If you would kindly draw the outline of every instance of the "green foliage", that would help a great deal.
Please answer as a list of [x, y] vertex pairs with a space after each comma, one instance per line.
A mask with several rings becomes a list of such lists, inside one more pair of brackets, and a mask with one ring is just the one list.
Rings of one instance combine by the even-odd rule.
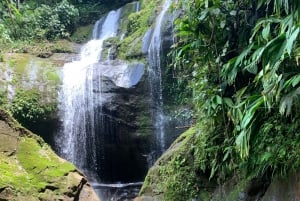
[[10, 110], [14, 117], [15, 118], [24, 126], [30, 127], [30, 125], [35, 123], [44, 121], [52, 118], [54, 113], [57, 109], [57, 105], [53, 103], [49, 103], [43, 102], [42, 101], [41, 93], [36, 89], [31, 89], [33, 90], [18, 90], [12, 101], [10, 108]]
[[130, 14], [128, 18], [127, 30], [126, 33], [125, 38], [121, 41], [120, 46], [118, 49], [120, 57], [123, 59], [135, 59], [138, 57], [142, 56], [142, 39], [147, 30], [152, 23], [151, 19], [155, 14], [154, 12], [155, 6], [160, 3], [156, 0], [152, 0], [144, 4], [142, 1], [142, 6], [140, 11]]
[[12, 42], [8, 32], [7, 27], [4, 26], [4, 24], [0, 24], [0, 42], [5, 44], [8, 43]]
[[4, 56], [1, 52], [0, 55], [0, 62], [4, 62]]
[[76, 29], [76, 30], [73, 35], [72, 33], [70, 40], [73, 42], [80, 43], [86, 42], [91, 38], [91, 34], [93, 29], [93, 26], [91, 25], [86, 25], [88, 26], [83, 26]]
[[[235, 58], [235, 62], [228, 62], [224, 67], [223, 72], [223, 76], [227, 79], [229, 84], [235, 84], [239, 79], [237, 76], [239, 72], [243, 70], [253, 74], [254, 79], [244, 86], [240, 95], [241, 100], [237, 100], [237, 104], [245, 106], [241, 109], [244, 116], [240, 117], [236, 117], [239, 127], [235, 130], [238, 134], [237, 141], [237, 145], [242, 158], [249, 156], [250, 143], [250, 136], [254, 134], [257, 121], [261, 118], [259, 113], [263, 107], [266, 108], [265, 112], [271, 117], [276, 115], [277, 111], [271, 111], [272, 108], [280, 108], [279, 111], [282, 115], [291, 115], [291, 109], [296, 103], [295, 101], [299, 95], [297, 78], [300, 72], [297, 68], [296, 58], [297, 52], [297, 40], [300, 28], [298, 24], [299, 20], [298, 13], [300, 9], [297, 4], [285, 1], [291, 5], [287, 8], [285, 3], [279, 6], [275, 0], [274, 5], [275, 12], [272, 16], [260, 19], [253, 29], [253, 32], [249, 40], [249, 45], [240, 55]], [[277, 9], [281, 9], [280, 13]], [[270, 5], [268, 2], [266, 6]]]
[[5, 88], [1, 88], [3, 89], [0, 89], [0, 107], [5, 107], [5, 106], [7, 103], [7, 90]]
[[296, 120], [300, 117], [297, 114], [293, 117], [286, 118], [278, 114], [271, 117], [266, 117], [255, 136], [253, 135], [250, 142], [252, 146], [250, 149], [249, 160], [243, 163], [253, 178], [254, 177], [261, 176], [264, 172], [269, 171], [277, 174], [280, 176], [284, 176], [288, 171], [293, 170], [293, 171], [298, 169], [300, 165], [300, 159], [299, 157], [300, 153], [299, 148], [300, 133], [294, 131], [299, 131], [299, 121]]
[[59, 38], [65, 38], [70, 36], [75, 30], [75, 26], [77, 22], [78, 18], [78, 10], [66, 0], [62, 0], [62, 1], [56, 4], [48, 5], [43, 4], [36, 7], [34, 3], [32, 5], [24, 3], [18, 7], [16, 4], [10, 1], [1, 1], [1, 5], [3, 8], [2, 12], [3, 16], [0, 19], [3, 23], [0, 27], [0, 32], [1, 40], [9, 43], [12, 39], [17, 40], [40, 39], [47, 39], [51, 40]]
[[299, 167], [299, 149], [296, 145], [293, 147], [288, 144], [298, 143], [298, 116], [300, 88], [299, 65], [299, 37], [300, 33], [299, 20], [300, 7], [298, 2], [289, 0], [253, 1], [244, 0], [240, 1], [206, 1], [198, 0], [188, 1], [184, 0], [178, 4], [185, 12], [175, 23], [177, 40], [170, 55], [173, 59], [173, 72], [184, 82], [189, 84], [185, 87], [193, 93], [193, 104], [197, 112], [199, 124], [205, 134], [197, 138], [202, 141], [195, 149], [195, 153], [199, 153], [196, 161], [200, 170], [209, 174], [211, 178], [222, 182], [236, 171], [245, 176], [255, 177], [271, 172], [275, 175], [284, 175], [289, 171]]
[[78, 15], [78, 10], [73, 6], [69, 4], [67, 0], [64, 0], [60, 3], [54, 8], [47, 5], [43, 5], [39, 7], [35, 10], [35, 14], [37, 22], [38, 27], [41, 31], [40, 32], [42, 39], [44, 36], [48, 39], [63, 38], [69, 37], [75, 30], [75, 26], [79, 13]]
[[22, 1], [0, 0], [0, 42], [3, 43], [2, 40], [8, 41], [25, 40], [31, 41], [42, 40], [52, 40], [64, 38], [69, 38], [76, 30], [78, 25], [85, 26], [94, 22], [102, 15], [109, 11], [120, 7], [127, 3], [132, 2], [132, 0], [113, 1], [98, 1], [94, 0], [88, 1], [66, 0], [42, 0], [34, 1], [32, 0]]

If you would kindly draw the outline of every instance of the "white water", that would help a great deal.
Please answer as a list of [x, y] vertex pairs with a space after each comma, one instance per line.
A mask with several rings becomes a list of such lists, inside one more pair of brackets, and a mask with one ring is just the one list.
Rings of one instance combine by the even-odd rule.
[[138, 0], [136, 3], [136, 12], [139, 12], [140, 10], [140, 2]]
[[16, 92], [15, 93], [15, 88], [13, 84], [11, 84], [13, 80], [13, 72], [12, 70], [7, 67], [9, 66], [7, 66], [4, 72], [4, 81], [8, 83], [7, 86], [7, 99], [10, 103], [12, 101], [13, 97], [14, 97]]
[[[101, 150], [104, 137], [96, 136], [96, 124], [104, 125], [103, 115], [99, 115], [102, 111], [102, 103], [109, 100], [104, 100], [101, 94], [102, 82], [98, 78], [105, 76], [112, 81], [118, 86], [126, 88], [130, 88], [140, 81], [144, 71], [144, 67], [140, 65], [128, 68], [127, 64], [114, 65], [111, 67], [103, 62], [99, 63], [100, 59], [106, 57], [101, 57], [103, 41], [107, 38], [117, 36], [118, 24], [120, 14], [120, 10], [110, 12], [105, 19], [99, 20], [95, 25], [93, 32], [93, 39], [83, 46], [78, 60], [66, 64], [63, 68], [63, 86], [59, 96], [60, 100], [60, 115], [63, 123], [61, 132], [56, 141], [56, 147], [58, 147], [61, 155], [72, 162], [86, 174], [92, 176], [102, 168], [96, 160], [100, 156], [105, 157]], [[159, 152], [165, 151], [165, 137], [163, 108], [160, 58], [161, 42], [161, 24], [164, 16], [171, 4], [171, 0], [167, 0], [165, 3], [161, 12], [157, 18], [155, 28], [151, 37], [151, 32], [149, 38], [151, 42], [148, 50], [149, 62], [152, 67], [149, 70], [150, 80], [150, 86], [154, 86], [151, 91], [155, 105], [154, 117], [156, 122], [157, 134], [156, 138], [159, 143]], [[137, 5], [136, 10], [139, 10]], [[108, 56], [107, 60], [110, 60]]]
[[150, 44], [148, 51], [148, 55], [149, 61], [150, 66], [148, 70], [149, 72], [149, 79], [151, 91], [152, 98], [154, 102], [155, 111], [154, 112], [154, 117], [156, 133], [156, 138], [159, 143], [159, 150], [161, 154], [165, 149], [166, 144], [165, 143], [165, 119], [163, 111], [162, 83], [161, 66], [161, 44], [162, 46], [161, 31], [162, 23], [165, 15], [169, 8], [173, 0], [166, 0], [163, 5], [162, 10], [158, 16], [156, 20], [155, 28], [154, 28]]
[[95, 68], [101, 57], [103, 41], [109, 37], [113, 37], [117, 35], [118, 25], [121, 9], [110, 12], [105, 19], [99, 20], [95, 25], [93, 32], [93, 39], [83, 46], [81, 50], [79, 59], [70, 63], [65, 64], [63, 68], [63, 86], [59, 96], [60, 100], [60, 115], [63, 122], [61, 133], [56, 140], [57, 147], [59, 147], [60, 154], [65, 158], [73, 162], [76, 166], [84, 171], [93, 173], [97, 171], [96, 154], [97, 149], [96, 145], [95, 126], [95, 122], [101, 123], [102, 119], [95, 111], [101, 111], [101, 103], [103, 102], [101, 94], [101, 80], [93, 78], [99, 78], [101, 75], [101, 71]]

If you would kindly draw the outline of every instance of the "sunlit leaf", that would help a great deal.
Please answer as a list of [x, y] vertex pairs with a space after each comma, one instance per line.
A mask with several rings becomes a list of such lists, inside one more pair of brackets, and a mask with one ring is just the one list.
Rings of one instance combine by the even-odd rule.
[[263, 30], [262, 33], [262, 37], [266, 40], [268, 40], [270, 33], [270, 23], [267, 23], [267, 24]]
[[292, 49], [294, 45], [295, 41], [297, 38], [299, 34], [300, 29], [298, 26], [292, 33], [290, 37], [287, 39], [287, 43], [286, 45], [288, 54], [291, 55]]

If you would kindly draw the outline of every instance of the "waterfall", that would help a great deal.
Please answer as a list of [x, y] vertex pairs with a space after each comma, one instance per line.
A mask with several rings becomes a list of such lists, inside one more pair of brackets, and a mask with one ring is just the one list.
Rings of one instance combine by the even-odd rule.
[[109, 37], [113, 37], [117, 35], [118, 25], [121, 9], [116, 11], [112, 11], [104, 18], [96, 22], [93, 32], [93, 39], [83, 46], [81, 50], [79, 59], [70, 63], [65, 64], [62, 71], [63, 76], [62, 80], [63, 84], [59, 95], [60, 105], [59, 103], [60, 117], [62, 120], [62, 127], [55, 140], [56, 141], [56, 145], [61, 156], [74, 163], [78, 168], [82, 170], [88, 175], [95, 175], [100, 168], [96, 159], [101, 155], [101, 147], [95, 146], [103, 143], [103, 136], [96, 135], [96, 124], [103, 124], [103, 119], [101, 103], [104, 101], [101, 95], [101, 85], [102, 83], [100, 79], [101, 73], [96, 64], [100, 61], [101, 56], [103, 41]]
[[8, 83], [7, 86], [7, 99], [10, 103], [15, 95], [16, 91], [15, 92], [15, 87], [11, 84], [13, 80], [13, 71], [11, 70], [12, 69], [6, 68], [3, 74], [4, 75], [3, 79]]
[[140, 10], [140, 2], [138, 0], [136, 3], [136, 12], [139, 12]]
[[161, 62], [161, 44], [162, 46], [161, 31], [162, 23], [165, 15], [169, 8], [173, 0], [166, 0], [163, 5], [162, 10], [158, 16], [156, 20], [155, 26], [153, 31], [152, 36], [148, 50], [149, 68], [148, 68], [150, 88], [151, 93], [152, 101], [154, 105], [154, 112], [153, 116], [154, 116], [155, 127], [156, 139], [158, 143], [157, 151], [159, 155], [164, 151], [166, 147], [165, 140], [165, 128], [164, 130], [165, 119], [163, 111], [162, 83]]
[[[140, 61], [123, 61], [115, 58], [117, 46], [109, 40], [103, 45], [105, 39], [112, 37], [117, 37], [122, 40], [121, 34], [125, 31], [117, 25], [123, 22], [129, 12], [137, 12], [140, 8], [139, 3], [129, 5], [123, 10], [112, 11], [106, 16], [96, 22], [92, 33], [94, 37], [81, 48], [80, 54], [76, 60], [65, 64], [62, 70], [62, 88], [59, 94], [59, 113], [61, 121], [61, 127], [55, 138], [56, 151], [64, 158], [72, 162], [85, 173], [93, 185], [99, 188], [98, 194], [108, 199], [103, 191], [103, 184], [118, 182], [134, 183], [140, 181], [147, 169], [147, 159], [152, 138], [145, 139], [136, 137], [145, 133], [149, 135], [152, 131], [149, 119], [151, 115], [148, 109], [143, 115], [139, 115], [148, 105], [151, 94], [152, 104], [150, 108], [154, 122], [157, 144], [157, 156], [163, 152], [166, 146], [165, 139], [162, 91], [161, 68], [161, 28], [164, 16], [171, 4], [171, 0], [166, 0], [162, 7], [161, 12], [157, 17], [155, 26], [152, 31], [148, 31], [143, 46], [143, 54], [147, 55], [149, 63], [148, 74], [151, 91], [150, 95], [145, 83], [138, 84], [143, 78], [145, 64]], [[132, 190], [136, 192], [136, 184]], [[150, 146], [144, 149], [144, 144]], [[145, 128], [140, 129], [141, 123]], [[144, 97], [139, 97], [140, 92]]]

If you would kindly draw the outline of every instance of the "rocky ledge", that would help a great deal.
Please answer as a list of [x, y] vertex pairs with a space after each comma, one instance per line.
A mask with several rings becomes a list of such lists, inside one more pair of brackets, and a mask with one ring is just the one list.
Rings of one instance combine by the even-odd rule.
[[45, 142], [41, 138], [22, 127], [6, 112], [0, 109], [0, 200], [5, 201], [15, 200], [38, 201], [40, 200], [47, 201], [59, 200], [64, 201], [100, 201], [96, 194], [83, 174], [75, 168], [75, 166], [68, 162], [57, 156]]
[[224, 184], [220, 185], [217, 183], [209, 180], [209, 176], [202, 173], [195, 168], [198, 161], [194, 150], [198, 135], [202, 134], [197, 129], [191, 128], [184, 133], [179, 137], [175, 141], [170, 147], [156, 162], [153, 167], [149, 170], [138, 197], [133, 201], [172, 201], [176, 200], [181, 201], [252, 201], [292, 201], [300, 200], [300, 169], [289, 174], [283, 178], [278, 176], [270, 176], [251, 178], [245, 178], [235, 175], [227, 180]]

